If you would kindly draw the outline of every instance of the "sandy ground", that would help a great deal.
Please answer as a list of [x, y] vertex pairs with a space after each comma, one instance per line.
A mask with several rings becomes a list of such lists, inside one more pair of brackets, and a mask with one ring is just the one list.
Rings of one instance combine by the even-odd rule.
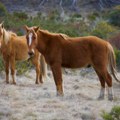
[[105, 100], [100, 100], [102, 101], [97, 100], [97, 98], [99, 94], [100, 86], [99, 81], [95, 73], [89, 68], [90, 69], [76, 70], [77, 71], [71, 70], [67, 70], [68, 74], [63, 74], [64, 86], [64, 97], [57, 97], [56, 95], [56, 91], [54, 81], [51, 72], [48, 73], [50, 78], [49, 80], [45, 80], [43, 84], [41, 85], [36, 85], [35, 82], [35, 71], [33, 70], [30, 71], [24, 75], [20, 76], [17, 76], [16, 80], [18, 85], [14, 85], [10, 84], [8, 86], [5, 82], [5, 76], [4, 72], [0, 74], [0, 120], [102, 120], [101, 115], [103, 110], [108, 111], [110, 111], [113, 106], [116, 105], [120, 105], [120, 84], [113, 80], [114, 81], [113, 86], [115, 97], [114, 101], [108, 101], [107, 96], [107, 94]]

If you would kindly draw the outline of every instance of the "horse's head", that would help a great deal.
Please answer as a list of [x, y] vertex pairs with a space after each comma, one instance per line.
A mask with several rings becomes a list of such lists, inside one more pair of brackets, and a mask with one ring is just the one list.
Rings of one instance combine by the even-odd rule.
[[4, 22], [0, 23], [0, 49], [1, 47], [1, 43], [3, 35], [3, 30], [4, 28], [3, 23]]
[[36, 32], [38, 31], [39, 27], [31, 27], [25, 26], [25, 29], [27, 32], [26, 36], [28, 48], [29, 49], [28, 54], [32, 57], [34, 54], [34, 49], [36, 48], [37, 42], [37, 36]]

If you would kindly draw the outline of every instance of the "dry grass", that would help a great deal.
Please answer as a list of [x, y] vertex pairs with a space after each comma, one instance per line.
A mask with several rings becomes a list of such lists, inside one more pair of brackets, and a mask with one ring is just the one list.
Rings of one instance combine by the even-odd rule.
[[49, 72], [50, 76], [50, 80], [46, 80], [43, 85], [35, 85], [35, 72], [36, 71], [32, 70], [26, 75], [30, 77], [28, 78], [25, 76], [17, 76], [17, 85], [7, 85], [6, 86], [4, 73], [1, 73], [0, 82], [0, 120], [103, 120], [100, 116], [102, 110], [110, 111], [111, 108], [115, 105], [120, 105], [120, 86], [118, 83], [114, 82], [114, 86], [115, 100], [111, 102], [106, 99], [98, 102], [97, 98], [99, 94], [100, 86], [98, 79], [95, 73], [91, 70], [85, 70], [79, 71], [79, 70], [72, 72], [74, 71], [67, 70], [69, 74], [65, 74], [63, 75], [64, 83], [64, 97], [56, 97], [56, 92], [53, 78], [50, 71]]

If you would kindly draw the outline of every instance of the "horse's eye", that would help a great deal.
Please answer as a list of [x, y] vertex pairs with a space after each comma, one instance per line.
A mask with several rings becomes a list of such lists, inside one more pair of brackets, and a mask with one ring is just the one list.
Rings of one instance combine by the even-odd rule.
[[28, 40], [28, 36], [26, 36], [27, 41]]
[[33, 40], [36, 39], [35, 35], [34, 37], [33, 35]]

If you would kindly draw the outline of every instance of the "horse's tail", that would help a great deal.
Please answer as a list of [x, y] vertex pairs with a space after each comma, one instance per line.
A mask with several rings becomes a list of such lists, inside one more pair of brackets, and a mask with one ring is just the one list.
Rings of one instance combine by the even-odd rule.
[[111, 73], [117, 82], [120, 82], [120, 80], [117, 78], [116, 73], [117, 73], [116, 69], [116, 65], [115, 56], [113, 48], [110, 44], [108, 44], [109, 52], [108, 56], [109, 62], [109, 66]]
[[44, 55], [41, 55], [40, 60], [40, 67], [41, 73], [43, 78], [47, 79], [48, 75], [47, 77], [47, 65], [43, 56]]

